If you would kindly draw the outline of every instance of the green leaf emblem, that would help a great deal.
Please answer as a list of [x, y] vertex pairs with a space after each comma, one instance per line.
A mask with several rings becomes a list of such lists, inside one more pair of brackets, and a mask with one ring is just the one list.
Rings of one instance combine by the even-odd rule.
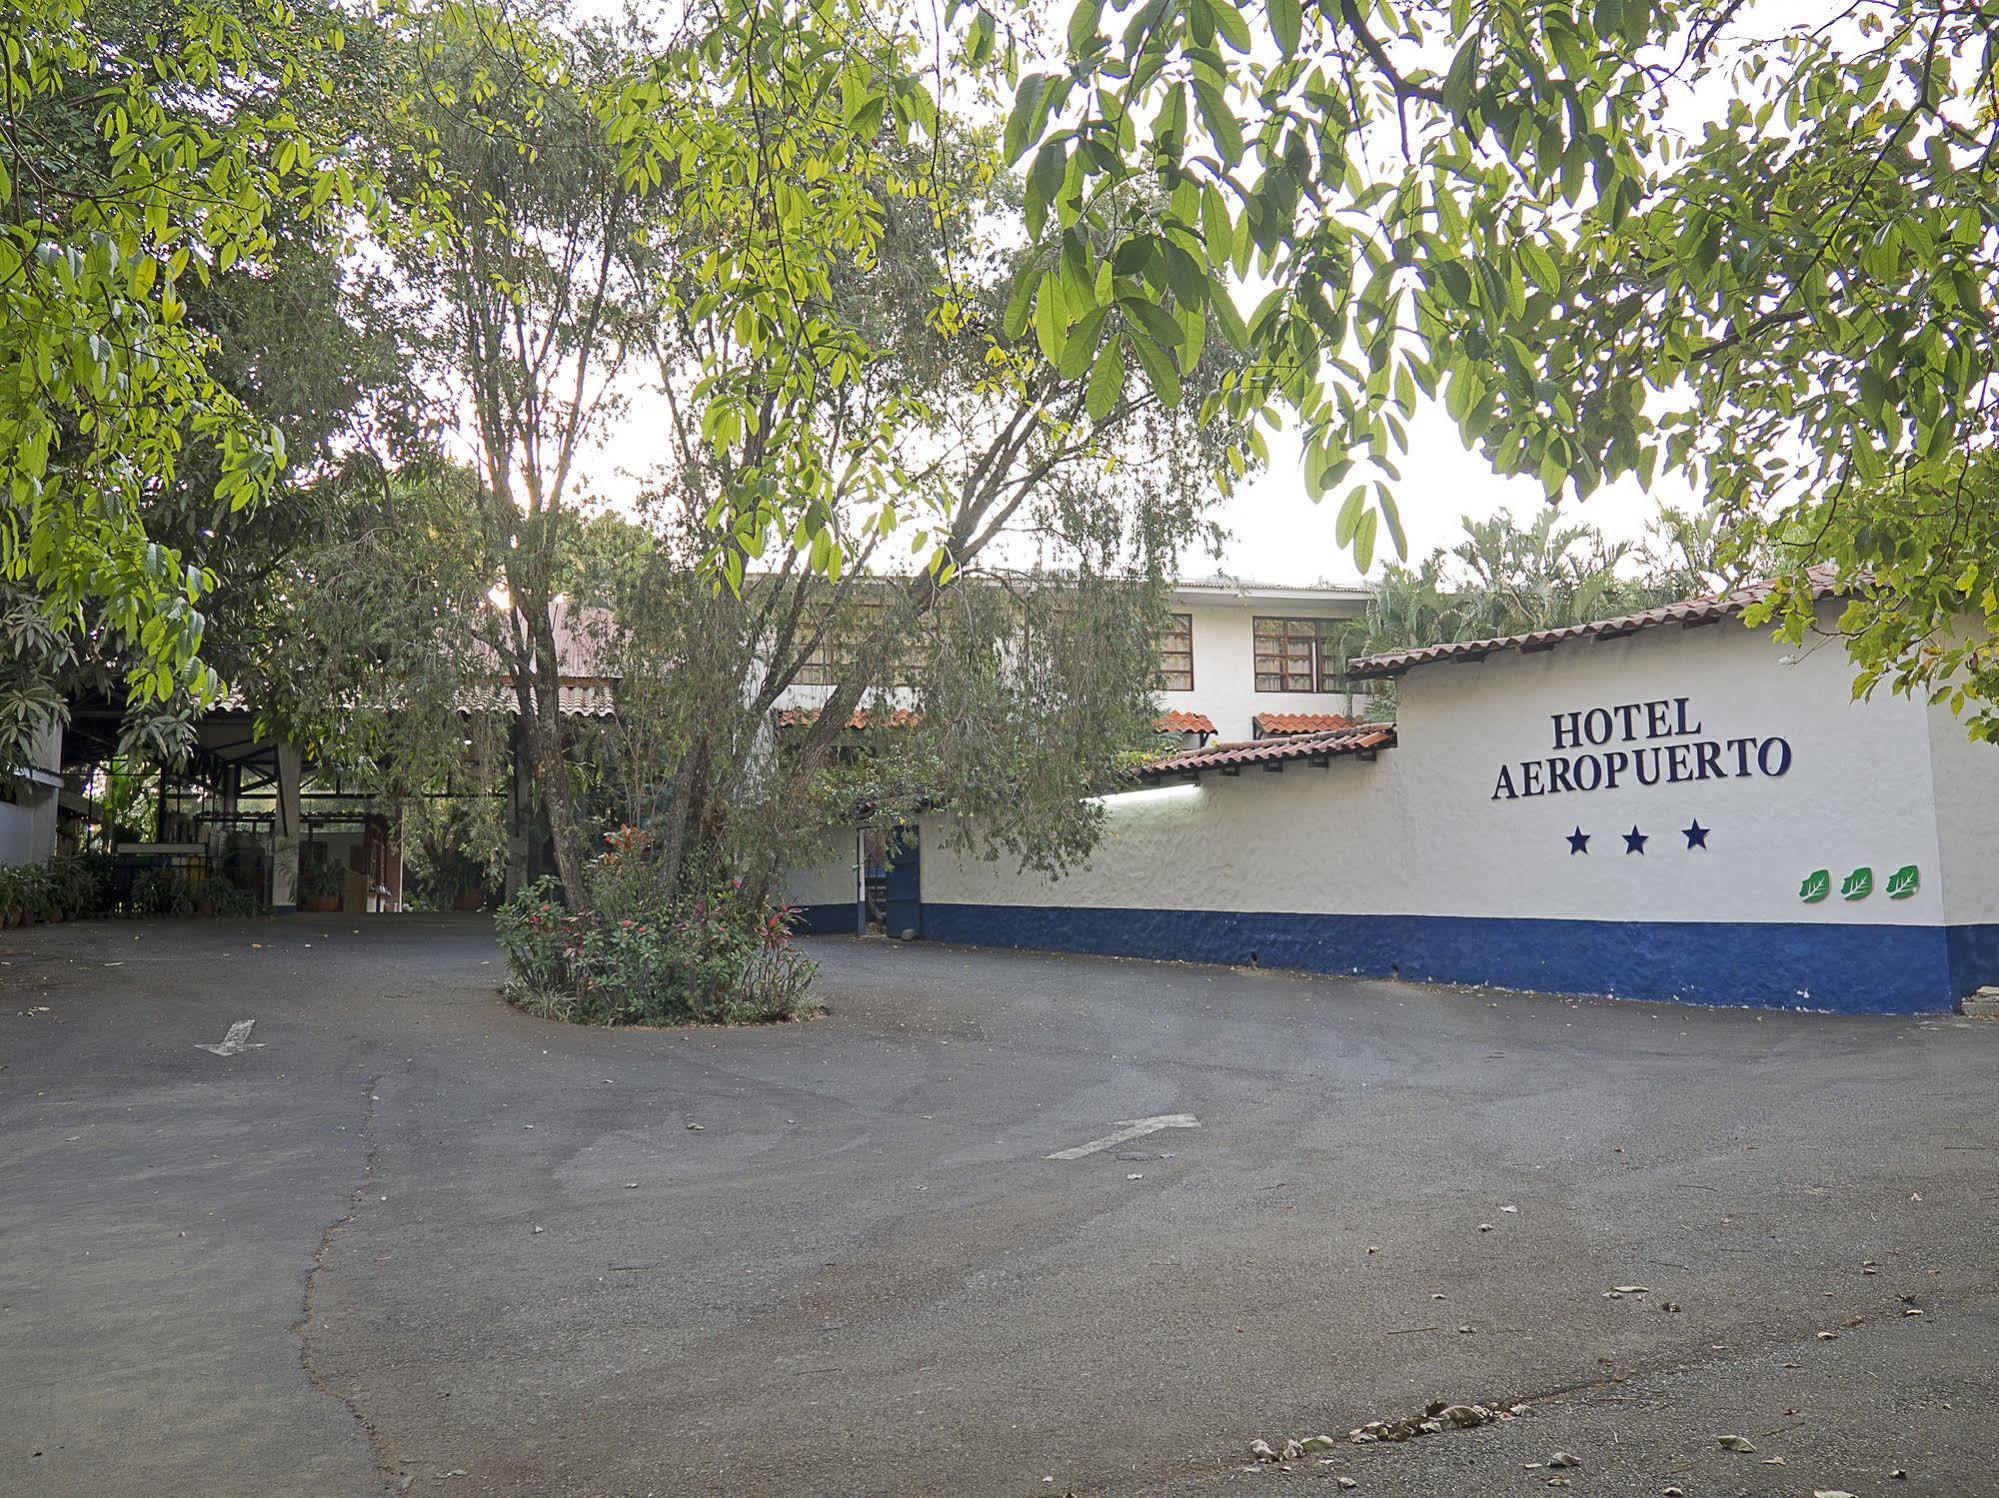
[[1873, 874], [1870, 866], [1861, 866], [1852, 871], [1843, 882], [1840, 891], [1843, 898], [1849, 901], [1855, 901], [1865, 898], [1873, 892]]
[[1895, 871], [1885, 882], [1884, 891], [1890, 899], [1905, 899], [1914, 895], [1919, 889], [1920, 881], [1918, 866], [1910, 864]]
[[1799, 899], [1806, 903], [1817, 903], [1827, 898], [1831, 885], [1829, 869], [1820, 869], [1809, 874], [1802, 883], [1799, 892]]

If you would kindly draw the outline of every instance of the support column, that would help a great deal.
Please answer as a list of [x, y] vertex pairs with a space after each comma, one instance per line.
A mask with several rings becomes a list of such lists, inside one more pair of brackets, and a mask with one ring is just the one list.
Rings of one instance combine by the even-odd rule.
[[300, 842], [302, 834], [301, 809], [301, 763], [299, 751], [291, 744], [281, 743], [276, 746], [277, 769], [271, 852], [271, 881], [269, 901], [273, 913], [290, 913], [296, 910]]

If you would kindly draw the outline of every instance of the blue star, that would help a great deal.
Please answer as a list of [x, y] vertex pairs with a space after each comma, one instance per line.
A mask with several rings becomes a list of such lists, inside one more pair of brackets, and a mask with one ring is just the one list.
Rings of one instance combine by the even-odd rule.
[[1712, 829], [1702, 827], [1696, 818], [1690, 826], [1682, 831], [1687, 840], [1687, 848], [1691, 850], [1696, 848], [1707, 849], [1706, 838]]
[[1640, 832], [1635, 824], [1629, 833], [1621, 835], [1625, 841], [1627, 854], [1635, 853], [1643, 855], [1648, 836]]
[[1572, 855], [1579, 853], [1587, 854], [1588, 850], [1589, 835], [1583, 833], [1578, 825], [1573, 833], [1566, 837]]

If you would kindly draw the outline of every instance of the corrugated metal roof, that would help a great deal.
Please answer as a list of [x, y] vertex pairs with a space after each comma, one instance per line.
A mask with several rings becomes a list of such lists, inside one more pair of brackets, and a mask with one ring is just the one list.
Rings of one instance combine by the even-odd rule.
[[[616, 711], [613, 684], [606, 681], [558, 684], [558, 712], [563, 717], [612, 717]], [[512, 688], [494, 683], [472, 685], [458, 694], [458, 710], [468, 712], [493, 712], [515, 716], [518, 710], [518, 700]]]
[[[1777, 583], [1772, 579], [1763, 579], [1727, 592], [1690, 599], [1631, 614], [1553, 629], [1503, 637], [1446, 643], [1355, 658], [1348, 665], [1349, 678], [1375, 678], [1399, 675], [1416, 665], [1451, 659], [1477, 659], [1503, 650], [1541, 650], [1569, 640], [1613, 638], [1668, 624], [1700, 625], [1735, 616], [1754, 603], [1769, 597]], [[1827, 567], [1814, 567], [1807, 573], [1815, 601], [1846, 591]]]
[[1250, 766], [1279, 766], [1294, 761], [1322, 760], [1341, 755], [1371, 755], [1376, 751], [1396, 745], [1396, 731], [1394, 723], [1363, 723], [1324, 732], [1274, 738], [1251, 742], [1210, 745], [1147, 761], [1136, 772], [1140, 779], [1153, 781], [1213, 771], [1231, 771]]

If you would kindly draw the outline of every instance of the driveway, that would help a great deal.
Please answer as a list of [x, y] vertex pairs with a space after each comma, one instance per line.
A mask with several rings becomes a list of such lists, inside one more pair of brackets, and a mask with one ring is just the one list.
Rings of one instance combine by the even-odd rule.
[[[1540, 1493], [1790, 1495], [1999, 1493], [1999, 1282], [1994, 1245], [1999, 1023], [1721, 1011], [834, 939], [812, 943], [832, 1014], [808, 1025], [743, 1031], [611, 1032], [554, 1027], [504, 1007], [490, 928], [475, 919], [297, 917], [280, 922], [110, 923], [0, 933], [0, 1492], [38, 1494], [1208, 1494], [1229, 1491], [1435, 1495]], [[1348, 1429], [1438, 1401], [1485, 1401], [1519, 1415], [1394, 1445], [1347, 1445]], [[1342, 1441], [1328, 1456], [1255, 1469], [1246, 1444], [1328, 1432]], [[1134, 1119], [1198, 1119], [1062, 1160]], [[255, 1049], [207, 1053], [241, 1019]]]

